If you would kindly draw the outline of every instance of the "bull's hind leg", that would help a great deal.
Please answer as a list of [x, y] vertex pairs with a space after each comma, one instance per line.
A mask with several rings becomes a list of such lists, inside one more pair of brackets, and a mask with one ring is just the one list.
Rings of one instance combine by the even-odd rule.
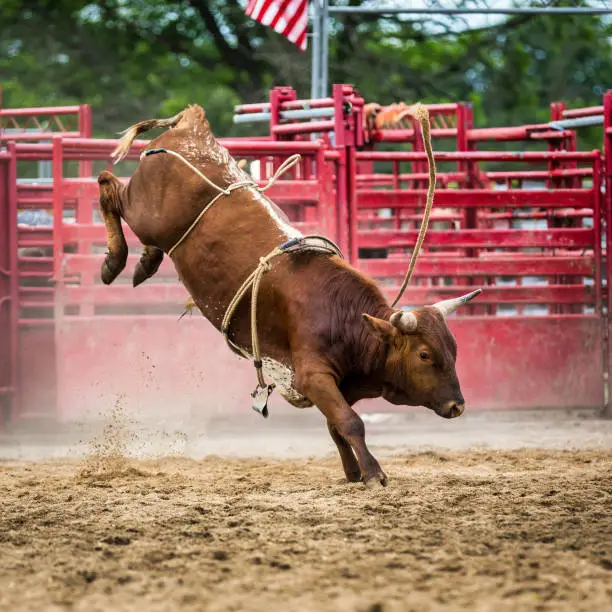
[[135, 268], [133, 275], [133, 286], [136, 287], [154, 275], [157, 271], [162, 263], [164, 254], [162, 250], [154, 246], [146, 245], [143, 251], [140, 259]]
[[128, 248], [121, 224], [121, 218], [120, 213], [122, 209], [121, 198], [122, 183], [111, 172], [105, 171], [98, 176], [100, 207], [106, 228], [108, 252], [102, 265], [101, 274], [102, 281], [106, 284], [112, 283], [125, 267], [128, 255]]

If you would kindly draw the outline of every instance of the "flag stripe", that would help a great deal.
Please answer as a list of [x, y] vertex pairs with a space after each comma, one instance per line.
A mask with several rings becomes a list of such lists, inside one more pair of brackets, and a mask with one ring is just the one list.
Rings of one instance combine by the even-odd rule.
[[274, 29], [275, 29], [280, 19], [283, 15], [289, 4], [290, 4], [291, 0], [283, 0], [279, 5], [276, 14], [272, 20], [269, 25]]
[[298, 46], [301, 50], [305, 50], [307, 45], [308, 5], [308, 0], [249, 0], [245, 11], [247, 15], [262, 24], [270, 27]]

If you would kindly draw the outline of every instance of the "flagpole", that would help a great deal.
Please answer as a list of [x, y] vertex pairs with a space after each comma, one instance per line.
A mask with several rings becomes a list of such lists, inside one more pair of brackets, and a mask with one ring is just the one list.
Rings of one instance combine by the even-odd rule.
[[311, 76], [311, 98], [314, 99], [320, 97], [319, 92], [321, 73], [321, 30], [320, 7], [319, 0], [313, 0], [311, 3], [312, 29], [311, 38], [312, 46], [311, 55], [312, 59]]
[[321, 42], [321, 52], [320, 69], [321, 77], [320, 97], [327, 97], [328, 93], [328, 68], [329, 64], [328, 60], [329, 50], [328, 52], [329, 32], [329, 0], [320, 0], [322, 1], [320, 18], [321, 24], [320, 30]]

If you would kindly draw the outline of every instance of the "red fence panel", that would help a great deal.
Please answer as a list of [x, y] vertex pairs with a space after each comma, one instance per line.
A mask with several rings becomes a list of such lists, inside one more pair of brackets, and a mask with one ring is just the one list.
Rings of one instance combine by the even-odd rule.
[[17, 325], [18, 299], [17, 244], [16, 163], [14, 145], [10, 144], [5, 152], [0, 151], [0, 431], [5, 421], [12, 419], [17, 408], [18, 398], [17, 363], [17, 344], [18, 340]]
[[0, 141], [39, 141], [50, 140], [54, 135], [61, 134], [65, 137], [82, 137], [89, 138], [92, 134], [92, 123], [91, 106], [87, 104], [82, 105], [55, 107], [25, 108], [0, 108]]
[[[574, 406], [601, 406], [603, 402], [602, 370], [606, 367], [601, 334], [605, 327], [604, 302], [607, 298], [602, 292], [601, 153], [439, 153], [437, 161], [471, 160], [516, 163], [547, 164], [552, 160], [562, 163], [573, 161], [587, 167], [571, 171], [578, 180], [576, 188], [543, 189], [514, 187], [506, 190], [441, 188], [436, 191], [434, 213], [413, 278], [401, 302], [404, 306], [425, 304], [470, 291], [475, 285], [486, 287], [476, 302], [450, 321], [457, 334], [460, 357], [458, 367], [471, 405], [479, 407]], [[396, 295], [408, 265], [422, 217], [426, 192], [392, 178], [374, 189], [365, 175], [357, 174], [350, 209], [352, 247], [350, 251], [356, 265], [374, 275], [390, 300]], [[420, 156], [416, 153], [385, 152], [355, 152], [355, 166], [362, 167], [361, 161], [387, 162], [389, 173], [399, 175], [401, 167]], [[577, 373], [577, 364], [567, 355], [579, 345], [581, 358], [596, 366]], [[474, 211], [472, 227], [460, 213], [466, 210]], [[392, 213], [399, 210], [405, 213], [399, 218]], [[516, 171], [508, 168], [507, 173], [511, 178]]]
[[[610, 285], [612, 281], [612, 241], [612, 90], [608, 90], [604, 96], [603, 112], [604, 116], [604, 156], [605, 164], [604, 168], [605, 182], [605, 211], [607, 274], [605, 276], [607, 284], [607, 293], [608, 297], [607, 308], [610, 324], [612, 324], [611, 312], [612, 300], [610, 293]], [[605, 335], [606, 349], [608, 360], [607, 380], [608, 384], [608, 393], [605, 414], [612, 419], [612, 350], [611, 331], [609, 326]]]
[[[604, 99], [605, 166], [603, 178], [599, 153], [575, 152], [575, 132], [550, 132], [545, 125], [475, 131], [470, 106], [457, 104], [432, 107], [434, 137], [457, 139], [457, 152], [436, 154], [441, 169], [430, 230], [403, 304], [421, 305], [484, 285], [486, 289], [476, 302], [449, 320], [459, 344], [458, 369], [468, 404], [477, 408], [600, 406], [604, 403], [602, 373], [610, 374], [607, 279], [612, 275], [612, 263], [602, 255], [602, 242], [612, 249], [612, 244], [612, 103], [612, 91]], [[21, 161], [53, 161], [53, 184], [18, 183], [13, 197], [19, 210], [54, 210], [52, 227], [18, 226], [15, 232], [15, 274], [2, 274], [6, 266], [0, 258], [0, 300], [10, 291], [15, 295], [12, 329], [19, 327], [19, 358], [12, 361], [10, 388], [21, 391], [13, 415], [81, 418], [83, 408], [95, 409], [126, 395], [125, 401], [139, 408], [164, 411], [181, 403], [187, 412], [245, 409], [253, 383], [252, 367], [229, 352], [218, 333], [198, 315], [177, 321], [187, 295], [167, 257], [155, 277], [133, 290], [129, 277], [139, 256], [140, 244], [126, 227], [130, 251], [126, 271], [108, 288], [98, 279], [105, 250], [105, 233], [98, 210], [94, 167], [106, 165], [116, 141], [85, 138], [55, 138], [52, 145], [21, 143], [14, 150]], [[267, 192], [302, 232], [321, 232], [336, 240], [353, 263], [376, 278], [392, 298], [406, 270], [422, 216], [427, 176], [419, 128], [381, 129], [362, 151], [363, 127], [359, 122], [363, 102], [352, 88], [339, 85], [334, 88], [334, 97], [310, 105], [314, 108], [334, 107], [334, 137], [312, 142], [297, 132], [313, 130], [293, 120], [271, 122], [270, 136], [258, 139], [220, 139], [236, 158], [244, 158], [261, 186], [290, 154], [300, 152], [304, 160]], [[487, 138], [549, 141], [549, 152], [476, 152], [476, 143]], [[288, 94], [265, 107], [244, 108], [245, 112], [301, 110], [305, 104]], [[405, 143], [408, 137], [412, 152], [369, 151], [376, 141]], [[553, 109], [553, 119], [574, 116], [560, 106]], [[128, 159], [135, 161], [145, 142], [137, 141]], [[4, 335], [6, 310], [0, 301], [0, 329]], [[373, 402], [369, 409], [394, 409], [386, 403]], [[0, 212], [7, 208], [0, 194]]]

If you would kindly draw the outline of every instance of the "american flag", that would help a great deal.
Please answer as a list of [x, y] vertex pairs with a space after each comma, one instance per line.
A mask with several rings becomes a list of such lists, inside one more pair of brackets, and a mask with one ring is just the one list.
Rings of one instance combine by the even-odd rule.
[[298, 46], [302, 51], [306, 50], [308, 15], [308, 0], [249, 0], [246, 10], [246, 14], [257, 21], [272, 28]]

